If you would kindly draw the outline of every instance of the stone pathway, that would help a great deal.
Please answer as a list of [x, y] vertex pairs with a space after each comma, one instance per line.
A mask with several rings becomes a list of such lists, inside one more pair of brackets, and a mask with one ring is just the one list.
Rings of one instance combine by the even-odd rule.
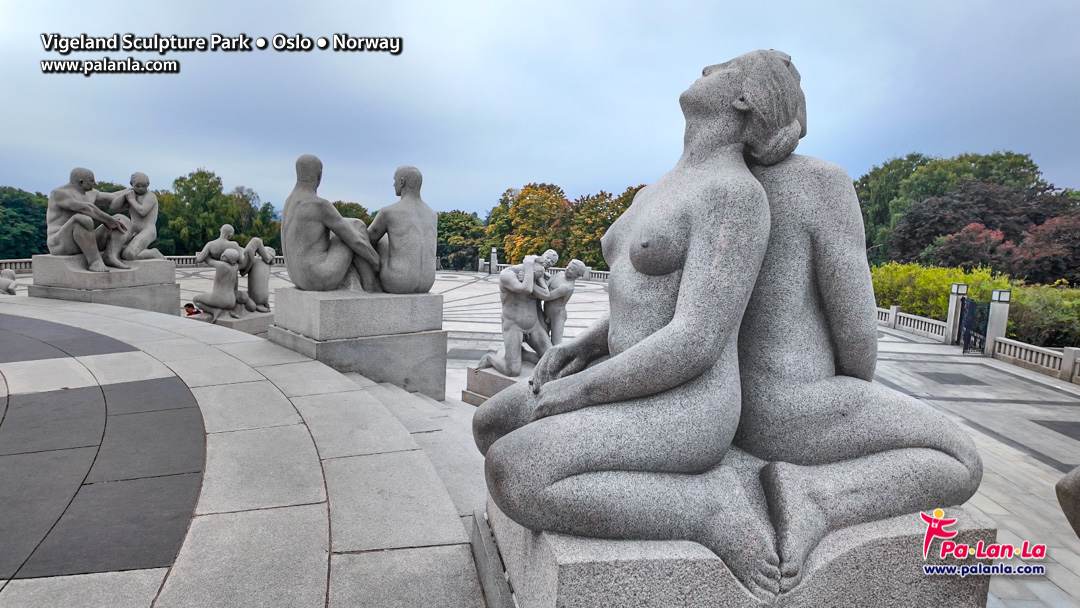
[[[465, 533], [473, 511], [484, 503], [483, 461], [471, 441], [471, 407], [454, 399], [465, 386], [465, 368], [501, 344], [497, 277], [441, 271], [432, 291], [444, 294], [444, 328], [449, 330], [447, 401], [438, 402], [351, 374], [344, 375], [262, 339], [190, 320], [97, 305], [25, 298], [25, 276], [18, 297], [0, 296], [0, 315], [44, 321], [93, 333], [65, 339], [38, 336], [35, 343], [3, 334], [0, 350], [0, 403], [59, 390], [60, 372], [20, 377], [8, 371], [38, 360], [90, 370], [95, 357], [137, 357], [148, 366], [99, 365], [84, 386], [102, 392], [106, 416], [98, 403], [92, 422], [106, 440], [114, 419], [144, 414], [114, 412], [109, 392], [128, 382], [182, 382], [198, 406], [205, 429], [205, 472], [189, 528], [174, 561], [101, 570], [82, 566], [77, 575], [23, 577], [0, 571], [0, 607], [73, 605], [74, 596], [90, 606], [483, 606]], [[897, 331], [880, 331], [877, 381], [926, 401], [962, 425], [979, 445], [985, 468], [983, 485], [967, 506], [997, 523], [1000, 542], [1046, 542], [1045, 576], [992, 577], [989, 606], [1080, 606], [1080, 545], [1057, 505], [1052, 485], [1080, 459], [1080, 387]], [[608, 310], [605, 283], [580, 281], [569, 309], [569, 337]], [[183, 300], [210, 287], [211, 275], [207, 269], [180, 269]], [[106, 344], [117, 351], [81, 352], [76, 344]], [[68, 493], [114, 482], [80, 480]], [[290, 285], [283, 269], [275, 269], [271, 287]], [[3, 450], [7, 423], [0, 420], [0, 454]], [[0, 455], [0, 501], [6, 488]], [[137, 428], [121, 443], [138, 443]], [[107, 440], [88, 447], [104, 453]]]

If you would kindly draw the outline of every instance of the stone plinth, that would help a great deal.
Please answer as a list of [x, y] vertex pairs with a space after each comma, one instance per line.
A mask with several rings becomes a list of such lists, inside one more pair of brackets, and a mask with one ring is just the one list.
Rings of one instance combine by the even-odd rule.
[[[600, 606], [685, 608], [703, 606], [723, 608], [775, 606], [960, 607], [984, 607], [987, 600], [990, 576], [925, 576], [922, 565], [944, 563], [973, 565], [981, 559], [939, 561], [933, 554], [941, 540], [933, 542], [930, 559], [923, 560], [922, 549], [926, 525], [917, 514], [856, 526], [828, 535], [809, 557], [807, 575], [798, 587], [766, 604], [750, 595], [716, 555], [700, 544], [688, 541], [613, 541], [532, 532], [503, 515], [489, 498], [487, 514], [519, 608], [538, 608]], [[980, 540], [988, 544], [996, 540], [996, 531], [987, 521], [959, 507], [945, 509], [948, 517], [960, 520], [951, 529], [960, 531], [954, 542], [976, 545]]]
[[447, 332], [442, 330], [442, 296], [438, 294], [375, 294], [359, 291], [322, 292], [283, 288], [275, 291], [274, 324], [269, 327], [266, 335], [271, 341], [318, 360], [341, 372], [357, 372], [376, 382], [390, 382], [409, 391], [420, 392], [439, 400], [445, 399]]
[[33, 284], [27, 288], [30, 296], [114, 305], [174, 315], [180, 315], [180, 289], [175, 280], [175, 263], [168, 260], [142, 260], [125, 262], [133, 268], [126, 270], [110, 268], [109, 272], [92, 272], [88, 270], [84, 255], [63, 256], [45, 255], [35, 255], [32, 262]]
[[[255, 335], [266, 333], [269, 327], [274, 324], [275, 316], [273, 312], [262, 313], [260, 312], [245, 312], [243, 316], [239, 319], [231, 317], [227, 312], [221, 315], [215, 324], [220, 326], [250, 334]], [[210, 322], [211, 316], [205, 313], [198, 320]]]
[[492, 368], [478, 369], [471, 367], [467, 368], [467, 384], [466, 389], [462, 391], [461, 401], [477, 406], [481, 405], [489, 398], [518, 382], [527, 382], [532, 375], [535, 364], [523, 361], [521, 373], [518, 377], [507, 376]]

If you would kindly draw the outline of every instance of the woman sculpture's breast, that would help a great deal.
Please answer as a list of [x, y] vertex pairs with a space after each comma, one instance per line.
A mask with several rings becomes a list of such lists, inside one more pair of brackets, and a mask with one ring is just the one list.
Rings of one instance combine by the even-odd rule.
[[666, 275], [682, 268], [686, 253], [686, 235], [676, 233], [672, 225], [646, 224], [628, 234], [630, 260], [635, 269], [642, 274], [657, 276]]

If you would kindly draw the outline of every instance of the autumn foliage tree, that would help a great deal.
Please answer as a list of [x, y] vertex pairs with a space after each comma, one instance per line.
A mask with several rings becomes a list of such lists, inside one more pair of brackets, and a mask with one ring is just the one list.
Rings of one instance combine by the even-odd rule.
[[575, 258], [580, 259], [585, 265], [598, 270], [609, 270], [604, 259], [600, 241], [608, 229], [631, 204], [635, 195], [644, 185], [627, 188], [626, 192], [616, 197], [602, 190], [597, 195], [588, 195], [580, 197], [571, 204], [570, 232], [568, 246], [565, 255], [567, 260]]
[[510, 263], [520, 263], [526, 255], [542, 253], [546, 249], [554, 249], [564, 256], [569, 234], [570, 214], [570, 204], [566, 199], [564, 191], [556, 185], [531, 183], [525, 186], [510, 203], [508, 214], [513, 231], [504, 238], [503, 245]]

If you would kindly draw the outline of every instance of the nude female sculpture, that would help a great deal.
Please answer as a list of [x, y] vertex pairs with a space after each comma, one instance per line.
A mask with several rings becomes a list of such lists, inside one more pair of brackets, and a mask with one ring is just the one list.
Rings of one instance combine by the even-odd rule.
[[520, 383], [499, 393], [478, 409], [474, 418], [474, 437], [486, 460], [486, 474], [492, 499], [510, 518], [531, 529], [608, 538], [687, 539], [702, 543], [719, 555], [738, 578], [754, 591], [766, 594], [780, 577], [778, 560], [760, 488], [744, 466], [717, 466], [726, 456], [740, 419], [741, 399], [737, 353], [739, 326], [769, 238], [769, 210], [765, 192], [746, 166], [744, 153], [774, 163], [794, 150], [802, 130], [797, 115], [798, 82], [786, 55], [762, 50], [704, 70], [703, 76], [679, 97], [686, 120], [683, 155], [673, 169], [641, 192], [601, 240], [609, 269], [610, 313], [573, 340], [551, 348], [538, 364], [530, 386]]
[[234, 317], [239, 317], [238, 305], [243, 305], [248, 298], [241, 297], [241, 293], [238, 289], [238, 262], [241, 255], [236, 249], [229, 248], [222, 253], [219, 259], [209, 258], [205, 262], [215, 269], [214, 287], [210, 293], [197, 294], [192, 301], [204, 311], [212, 315], [212, 323], [217, 321], [223, 313], [227, 311]]

